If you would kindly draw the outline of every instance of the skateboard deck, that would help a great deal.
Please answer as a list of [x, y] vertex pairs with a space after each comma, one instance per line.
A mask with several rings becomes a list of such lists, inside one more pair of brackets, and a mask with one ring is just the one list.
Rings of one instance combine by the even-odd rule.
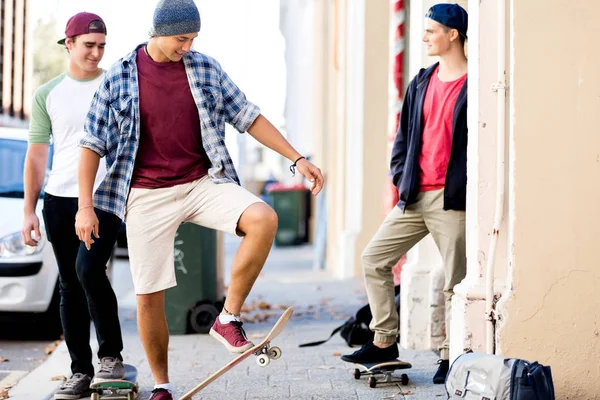
[[124, 364], [125, 372], [125, 378], [122, 380], [95, 380], [91, 382], [90, 389], [92, 391], [91, 400], [99, 400], [104, 399], [109, 400], [135, 400], [137, 397], [138, 388], [137, 379], [137, 369], [132, 365], [128, 364]]
[[[400, 360], [394, 360], [382, 363], [364, 363], [366, 364], [354, 363], [360, 368], [356, 368], [353, 375], [355, 379], [359, 379], [363, 376], [369, 376], [368, 383], [371, 388], [375, 388], [378, 383], [400, 383], [404, 385], [408, 384], [409, 379], [407, 374], [402, 374], [399, 380], [393, 377], [393, 372], [397, 370], [413, 368], [411, 364]], [[378, 380], [377, 376], [382, 376]]]
[[182, 396], [179, 400], [186, 400], [190, 399], [197, 393], [234, 367], [252, 355], [256, 355], [258, 364], [262, 367], [269, 365], [270, 361], [279, 359], [283, 353], [279, 347], [271, 347], [270, 342], [278, 336], [283, 330], [289, 321], [294, 311], [292, 307], [288, 307], [284, 312], [271, 330], [262, 341], [257, 344], [243, 353], [239, 355], [187, 393]]

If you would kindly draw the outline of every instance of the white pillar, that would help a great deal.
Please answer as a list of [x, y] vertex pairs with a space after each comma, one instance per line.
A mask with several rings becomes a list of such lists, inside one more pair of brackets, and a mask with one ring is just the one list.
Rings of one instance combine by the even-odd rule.
[[[497, 94], [492, 91], [492, 86], [497, 80], [497, 3], [493, 2], [481, 3], [477, 0], [469, 0], [469, 91], [468, 126], [469, 130], [468, 159], [467, 211], [467, 276], [455, 289], [452, 311], [450, 354], [451, 361], [466, 349], [485, 352], [485, 269], [493, 224], [496, 195], [496, 146]], [[496, 294], [501, 289], [497, 282], [504, 282], [506, 274], [507, 225], [505, 220], [500, 230], [496, 259]]]

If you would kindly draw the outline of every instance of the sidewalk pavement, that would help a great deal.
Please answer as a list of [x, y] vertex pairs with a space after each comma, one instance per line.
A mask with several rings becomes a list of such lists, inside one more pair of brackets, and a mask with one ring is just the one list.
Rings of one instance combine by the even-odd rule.
[[[421, 400], [443, 399], [447, 397], [443, 385], [433, 385], [431, 380], [436, 370], [437, 355], [431, 351], [401, 351], [400, 358], [412, 364], [412, 369], [400, 371], [408, 374], [410, 381], [407, 386], [395, 384], [369, 388], [365, 377], [355, 381], [352, 375], [355, 365], [340, 361], [340, 355], [353, 352], [338, 334], [325, 344], [310, 348], [298, 348], [299, 344], [328, 338], [331, 331], [367, 302], [363, 285], [360, 279], [340, 280], [334, 279], [325, 272], [313, 270], [312, 248], [307, 246], [284, 248], [274, 248], [247, 302], [248, 307], [255, 310], [246, 314], [248, 321], [244, 326], [249, 337], [256, 342], [267, 333], [281, 313], [284, 306], [295, 306], [295, 314], [286, 328], [273, 344], [282, 348], [283, 356], [266, 367], [258, 367], [253, 356], [235, 367], [195, 396], [194, 399], [236, 400], [265, 399], [295, 399], [299, 400], [338, 399], [350, 400], [399, 399]], [[208, 335], [171, 335], [169, 349], [169, 370], [176, 400], [234, 357], [219, 343]], [[145, 400], [149, 397], [153, 381], [138, 334], [136, 324], [135, 295], [130, 291], [119, 299], [125, 350], [123, 355], [126, 362], [137, 366], [139, 371], [140, 399]], [[231, 265], [231, 260], [237, 246], [237, 238], [227, 237], [225, 266]], [[256, 304], [270, 305], [271, 310], [259, 310]], [[23, 397], [45, 399], [51, 394], [46, 392], [45, 396]], [[45, 372], [48, 381], [57, 373]], [[23, 388], [18, 385], [15, 393], [24, 393]], [[51, 358], [47, 363], [58, 363]], [[68, 368], [68, 358], [63, 361]], [[266, 319], [264, 322], [249, 322]]]

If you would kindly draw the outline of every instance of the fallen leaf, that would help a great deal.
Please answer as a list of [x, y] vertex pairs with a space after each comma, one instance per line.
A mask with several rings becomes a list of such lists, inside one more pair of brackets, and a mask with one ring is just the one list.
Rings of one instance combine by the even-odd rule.
[[265, 337], [266, 336], [262, 333], [255, 333], [250, 335], [250, 338], [255, 339], [257, 339]]
[[399, 396], [413, 395], [412, 394], [414, 393], [410, 391], [404, 392], [405, 391], [401, 391], [395, 394], [383, 397], [383, 399], [393, 399]]
[[46, 347], [45, 352], [46, 355], [50, 355], [58, 346], [60, 344], [60, 340], [56, 340], [51, 344]]
[[336, 352], [332, 354], [334, 355], [332, 356], [337, 357], [339, 357], [343, 354], [340, 352]]
[[271, 308], [270, 304], [269, 304], [265, 302], [261, 302], [258, 304], [258, 308], [262, 310], [266, 310]]
[[66, 376], [62, 375], [58, 375], [60, 376], [55, 376], [50, 379], [53, 381], [65, 381], [67, 380]]

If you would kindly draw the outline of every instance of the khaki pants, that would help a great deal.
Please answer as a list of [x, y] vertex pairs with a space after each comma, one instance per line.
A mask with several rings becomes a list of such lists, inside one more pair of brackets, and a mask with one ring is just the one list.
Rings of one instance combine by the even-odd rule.
[[442, 359], [448, 359], [451, 302], [454, 288], [466, 275], [465, 211], [443, 210], [444, 189], [433, 191], [419, 193], [416, 203], [407, 206], [404, 214], [399, 207], [394, 207], [385, 220], [362, 254], [362, 262], [365, 278], [367, 294], [373, 317], [370, 327], [375, 333], [375, 341], [387, 343], [395, 342], [398, 333], [399, 321], [398, 311], [395, 306], [392, 268], [402, 256], [430, 232], [441, 254], [445, 270], [445, 282], [444, 286], [446, 317], [446, 338], [440, 350]]

